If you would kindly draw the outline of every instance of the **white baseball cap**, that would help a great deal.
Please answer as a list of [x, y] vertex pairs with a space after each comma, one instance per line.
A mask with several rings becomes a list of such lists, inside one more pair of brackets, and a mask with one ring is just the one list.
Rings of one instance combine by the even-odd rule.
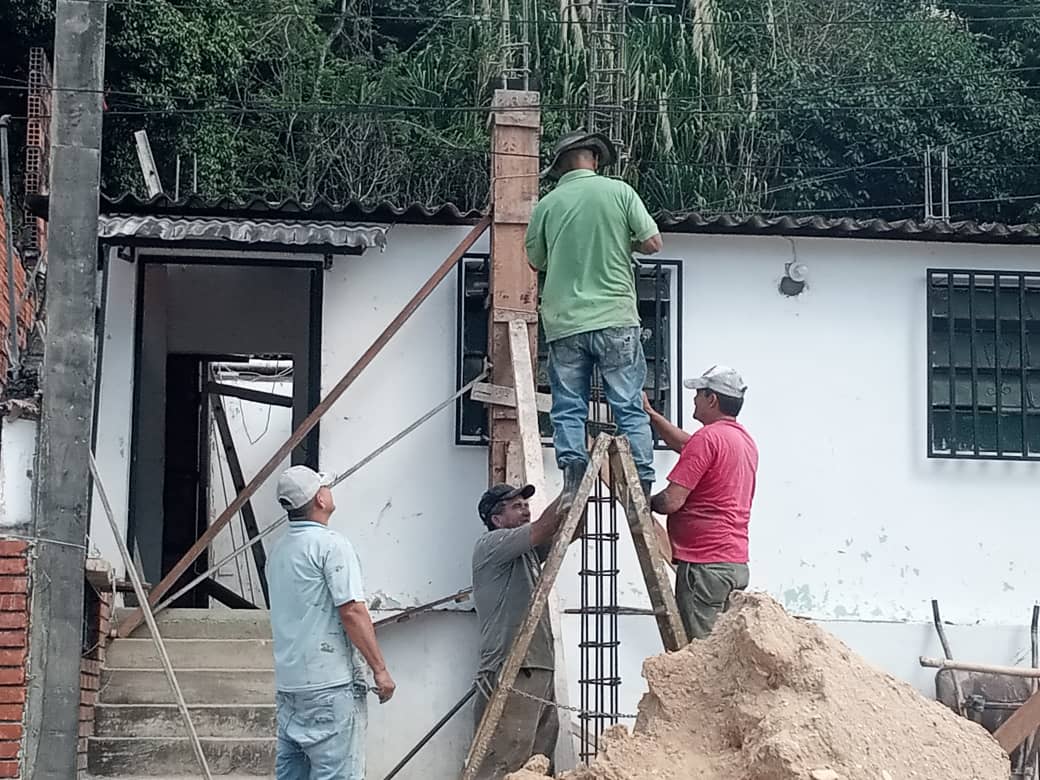
[[722, 395], [735, 398], [743, 398], [747, 388], [741, 375], [735, 370], [727, 366], [715, 365], [710, 368], [699, 377], [687, 379], [682, 383], [687, 389], [698, 390], [707, 389]]
[[306, 466], [298, 465], [289, 468], [280, 475], [277, 485], [277, 499], [284, 509], [291, 511], [303, 507], [316, 496], [321, 487], [330, 486], [335, 478], [333, 474], [315, 471]]

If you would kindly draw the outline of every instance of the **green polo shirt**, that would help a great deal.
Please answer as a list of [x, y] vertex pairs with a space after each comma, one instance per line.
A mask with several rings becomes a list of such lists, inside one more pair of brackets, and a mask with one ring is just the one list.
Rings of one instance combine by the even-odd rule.
[[546, 273], [540, 311], [546, 340], [551, 342], [573, 335], [607, 328], [639, 325], [636, 289], [632, 261], [632, 243], [645, 241], [658, 233], [659, 229], [634, 189], [622, 181], [601, 176], [590, 170], [574, 170], [563, 175], [554, 189], [535, 205], [526, 236], [526, 248], [530, 266]]

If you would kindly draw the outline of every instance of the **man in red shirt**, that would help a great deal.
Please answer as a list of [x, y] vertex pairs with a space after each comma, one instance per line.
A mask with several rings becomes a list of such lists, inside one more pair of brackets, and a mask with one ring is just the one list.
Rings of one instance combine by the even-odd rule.
[[740, 375], [730, 367], [714, 366], [701, 376], [684, 382], [685, 387], [696, 391], [693, 417], [704, 426], [690, 436], [647, 405], [652, 424], [669, 447], [681, 454], [668, 479], [668, 487], [651, 498], [651, 509], [667, 516], [667, 537], [677, 569], [676, 598], [689, 638], [702, 639], [710, 633], [719, 614], [727, 608], [731, 591], [746, 589], [749, 580], [748, 559], [748, 529], [758, 463], [758, 450], [752, 438], [736, 418], [742, 408], [746, 387]]

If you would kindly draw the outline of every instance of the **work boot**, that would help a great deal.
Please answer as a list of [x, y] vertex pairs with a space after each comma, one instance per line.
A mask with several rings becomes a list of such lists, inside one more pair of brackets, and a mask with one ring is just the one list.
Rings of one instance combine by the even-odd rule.
[[587, 468], [587, 464], [580, 462], [567, 463], [563, 468], [563, 486], [558, 511], [559, 515], [564, 516], [568, 513], [574, 501], [575, 495]]

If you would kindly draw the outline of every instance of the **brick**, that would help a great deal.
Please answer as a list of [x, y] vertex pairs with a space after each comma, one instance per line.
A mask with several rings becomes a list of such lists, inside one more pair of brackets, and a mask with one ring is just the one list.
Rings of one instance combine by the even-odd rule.
[[24, 647], [20, 649], [0, 649], [0, 667], [20, 666], [24, 666], [27, 655], [27, 651]]
[[[99, 677], [81, 674], [80, 686], [82, 691], [97, 691], [99, 688]], [[1, 677], [4, 670], [0, 669], [0, 675]]]
[[28, 549], [28, 542], [24, 540], [14, 540], [6, 539], [0, 541], [0, 556], [7, 557], [24, 556]]
[[27, 562], [25, 558], [0, 558], [0, 575], [22, 575], [27, 573]]
[[0, 686], [11, 685], [24, 685], [25, 679], [25, 672], [24, 668], [14, 667], [8, 668], [0, 668]]
[[5, 760], [0, 762], [0, 778], [17, 778], [20, 776], [19, 765], [18, 761]]
[[0, 704], [19, 704], [26, 702], [26, 692], [24, 687], [14, 686], [2, 686], [0, 689]]
[[15, 629], [27, 627], [27, 615], [23, 612], [0, 612], [0, 629]]
[[20, 752], [20, 742], [15, 740], [9, 740], [0, 742], [0, 759], [12, 759], [17, 758]]
[[23, 576], [0, 576], [0, 593], [11, 593], [24, 594], [28, 592], [28, 578]]
[[[81, 773], [86, 771], [88, 767], [88, 754], [85, 752], [77, 752], [77, 768]], [[79, 776], [84, 777], [83, 774]]]
[[23, 704], [7, 704], [5, 705], [0, 705], [0, 721], [7, 722], [21, 723], [23, 719]]
[[88, 749], [88, 739], [81, 737], [78, 741], [78, 752], [82, 753], [86, 753]]
[[87, 721], [93, 721], [95, 716], [95, 708], [92, 706], [81, 705], [79, 707], [79, 718], [80, 722]]
[[27, 631], [24, 629], [14, 629], [12, 630], [0, 630], [0, 648], [23, 648], [27, 646]]
[[81, 705], [93, 707], [96, 703], [97, 699], [97, 694], [96, 690], [81, 690], [81, 696], [80, 701]]
[[100, 675], [101, 669], [101, 663], [95, 660], [83, 659], [81, 662], [81, 670], [83, 673], [95, 676]]
[[93, 736], [93, 728], [94, 724], [92, 720], [90, 721], [81, 721], [79, 724], [79, 737], [88, 737]]
[[21, 723], [0, 723], [0, 740], [20, 740], [22, 737], [23, 731]]
[[19, 594], [4, 594], [0, 596], [0, 611], [12, 611], [25, 612], [27, 608], [27, 596]]

